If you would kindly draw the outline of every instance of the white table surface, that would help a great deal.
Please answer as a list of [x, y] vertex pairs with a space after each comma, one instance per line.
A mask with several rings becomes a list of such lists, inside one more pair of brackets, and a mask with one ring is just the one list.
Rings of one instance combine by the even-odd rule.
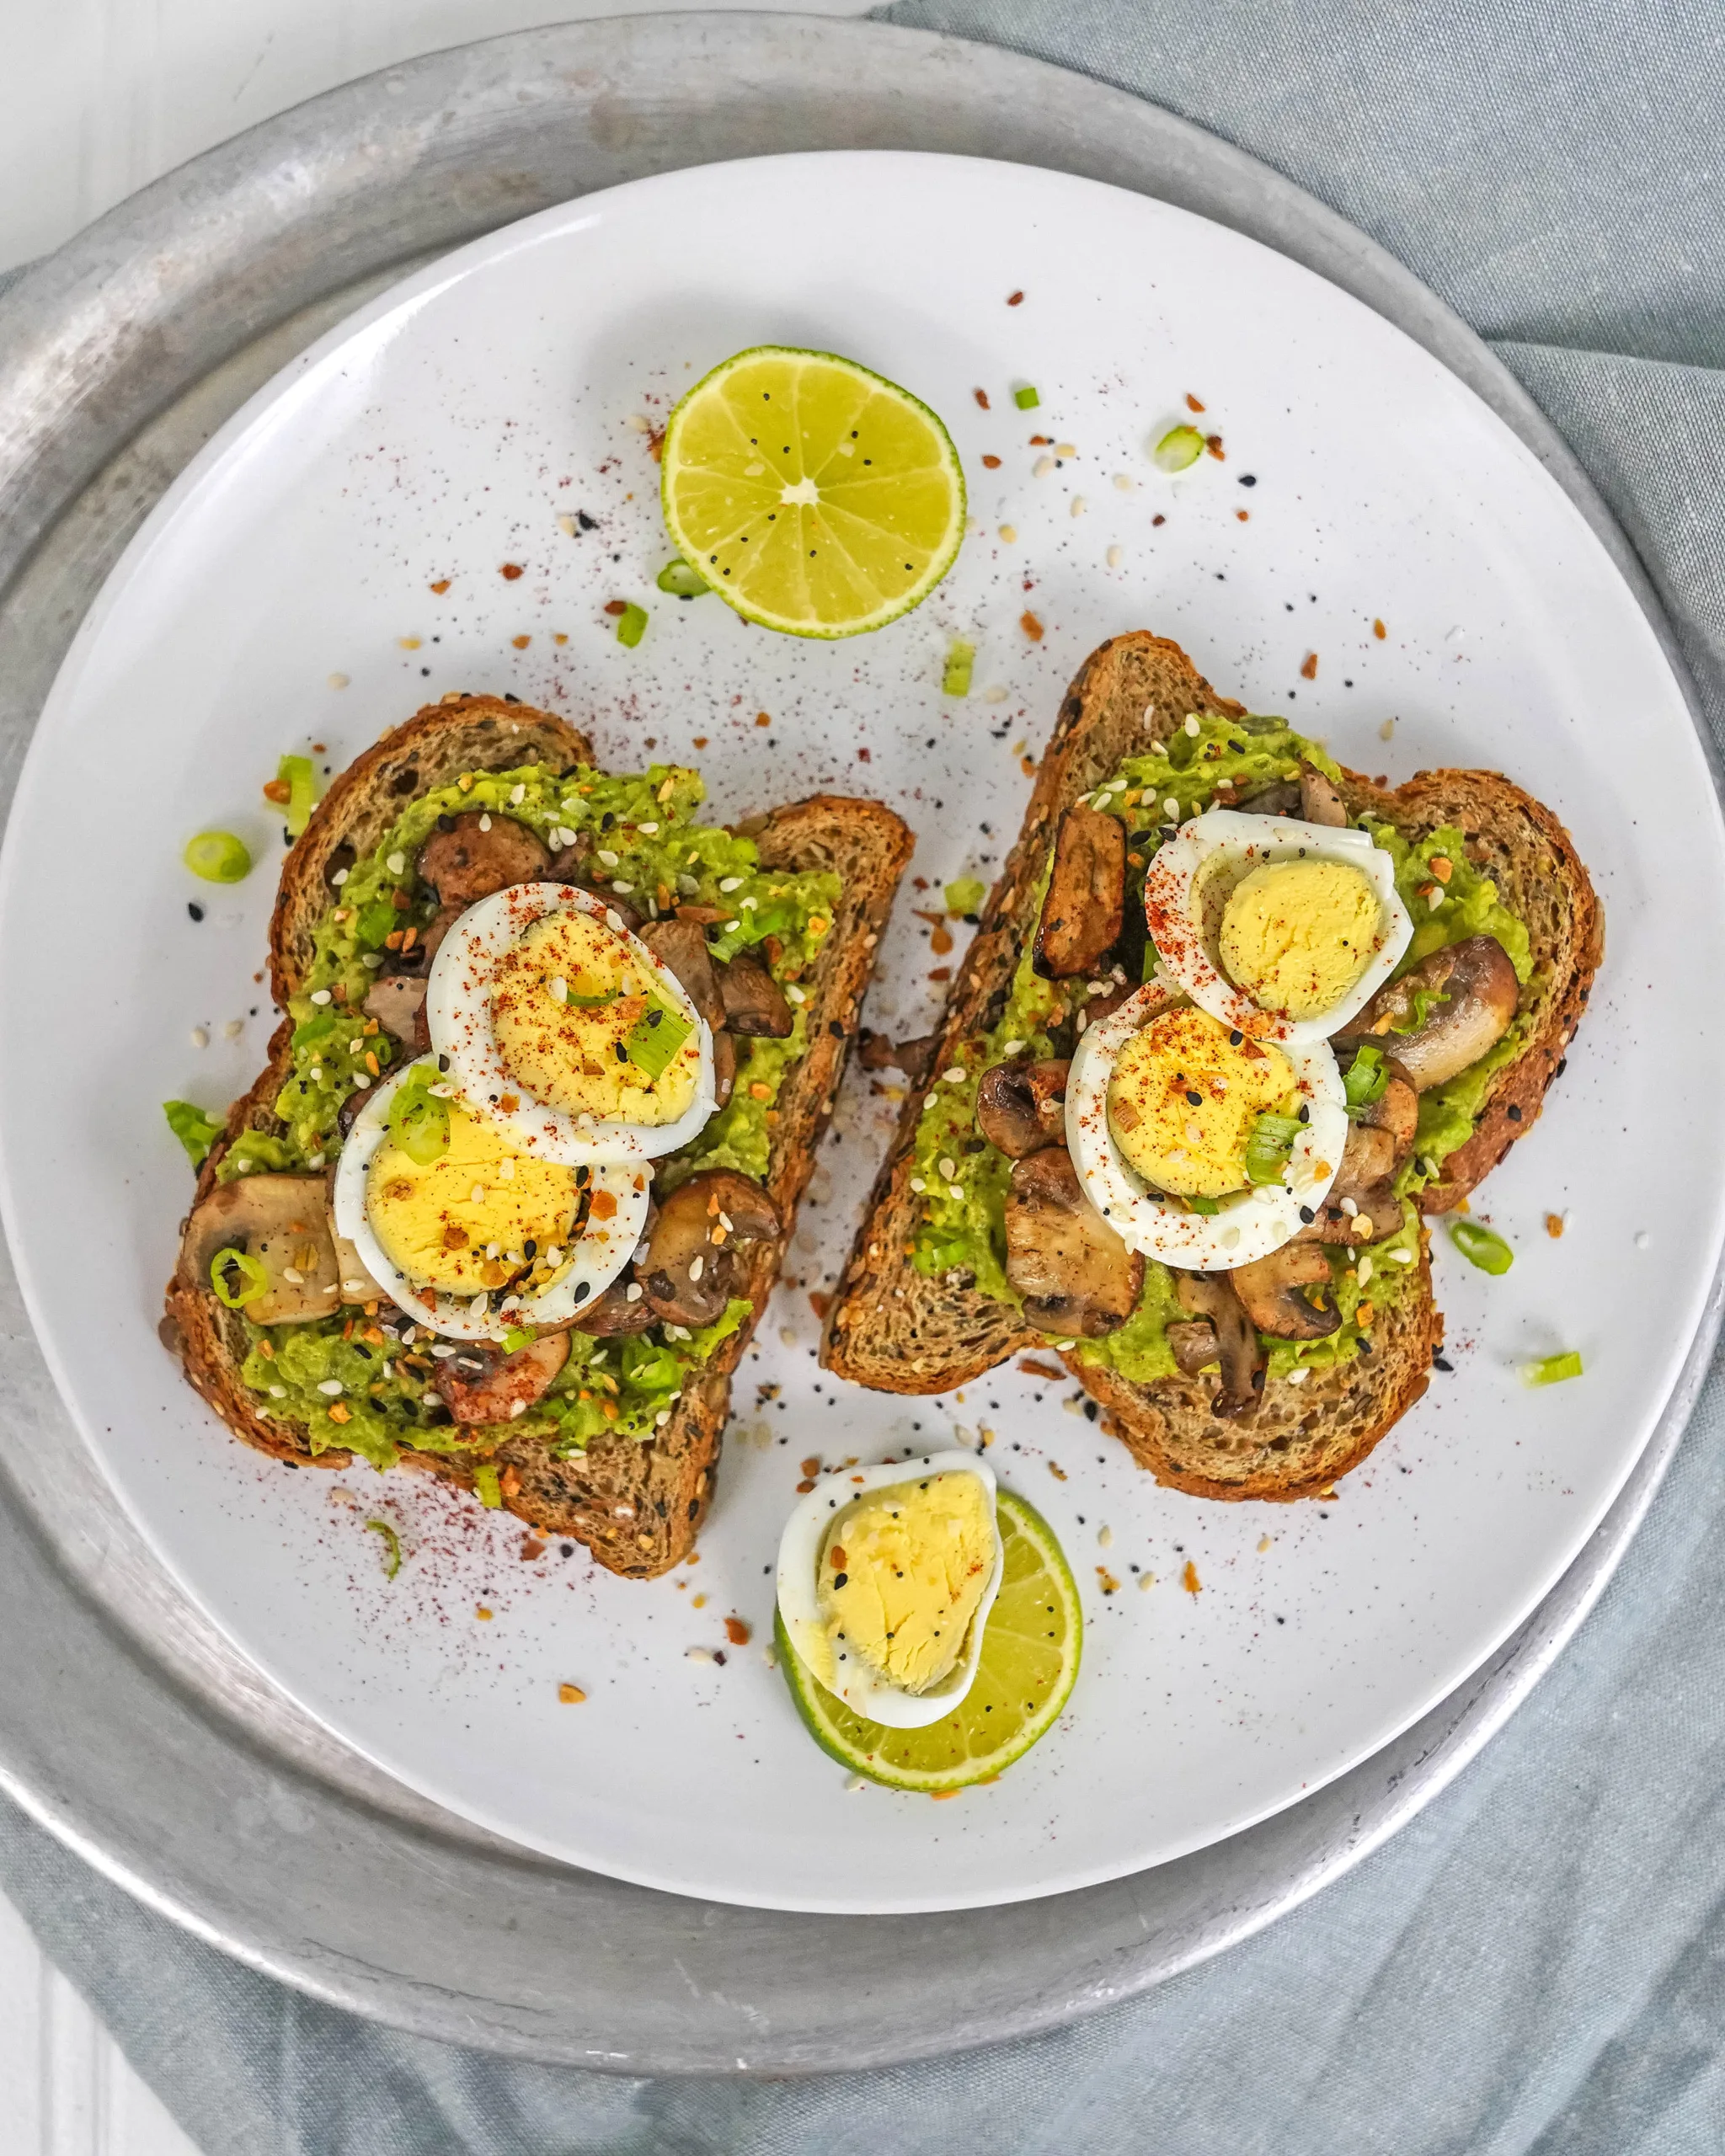
[[[0, 270], [49, 251], [131, 193], [216, 143], [299, 102], [368, 72], [445, 47], [544, 24], [657, 10], [628, 0], [0, 0], [0, 54], [7, 55], [8, 126], [0, 137]], [[45, 1961], [15, 1911], [0, 1899], [0, 2149], [7, 2156], [198, 2156], [76, 1993]], [[863, 13], [868, 0], [681, 0], [689, 8], [743, 7], [837, 16]]]

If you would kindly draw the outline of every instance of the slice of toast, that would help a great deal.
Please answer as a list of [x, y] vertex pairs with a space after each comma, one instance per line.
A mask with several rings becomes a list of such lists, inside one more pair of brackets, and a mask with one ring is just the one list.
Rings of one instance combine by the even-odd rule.
[[[784, 1226], [778, 1241], [752, 1245], [747, 1286], [756, 1315], [723, 1344], [684, 1390], [667, 1425], [649, 1439], [597, 1438], [585, 1452], [557, 1459], [542, 1440], [512, 1438], [491, 1454], [510, 1509], [541, 1532], [582, 1540], [606, 1568], [628, 1577], [652, 1577], [688, 1555], [709, 1503], [733, 1372], [770, 1294], [841, 1074], [882, 929], [914, 842], [903, 821], [874, 801], [820, 795], [743, 826], [769, 867], [836, 870], [843, 890], [807, 989], [809, 1050], [782, 1085], [766, 1182]], [[542, 760], [560, 770], [593, 760], [587, 739], [553, 716], [491, 697], [462, 697], [429, 707], [357, 760], [332, 786], [286, 862], [271, 931], [271, 983], [279, 1006], [298, 988], [312, 956], [312, 930], [332, 899], [325, 875], [342, 846], [362, 854], [374, 848], [409, 798], [453, 781], [461, 772]], [[189, 1379], [238, 1437], [287, 1463], [346, 1468], [352, 1455], [334, 1449], [312, 1456], [302, 1427], [267, 1415], [239, 1375], [248, 1345], [243, 1321], [207, 1290], [172, 1284], [168, 1292], [168, 1329]], [[222, 1151], [243, 1128], [279, 1131], [271, 1107], [291, 1071], [289, 1022], [273, 1036], [268, 1068], [230, 1112], [225, 1131], [201, 1171], [196, 1197], [211, 1188]], [[473, 1461], [406, 1450], [403, 1464], [472, 1488]]]
[[[1180, 1374], [1138, 1385], [1069, 1350], [1060, 1360], [1106, 1411], [1107, 1426], [1161, 1481], [1199, 1497], [1284, 1500], [1322, 1494], [1361, 1460], [1424, 1390], [1442, 1334], [1423, 1231], [1419, 1261], [1405, 1289], [1372, 1329], [1370, 1351], [1293, 1384], [1272, 1377], [1249, 1419], [1218, 1420], [1203, 1381]], [[1585, 872], [1560, 824], [1523, 792], [1494, 773], [1425, 772], [1391, 792], [1348, 773], [1341, 789], [1351, 813], [1371, 812], [1413, 835], [1454, 822], [1530, 931], [1535, 974], [1522, 1001], [1532, 1032], [1523, 1053], [1493, 1080], [1476, 1134], [1421, 1198], [1428, 1212], [1455, 1205], [1532, 1122], [1583, 1006], [1601, 953], [1600, 913]], [[957, 1046], [984, 1027], [990, 1000], [1009, 984], [1036, 925], [1039, 882], [1065, 810], [1111, 774], [1126, 756], [1167, 739], [1190, 712], [1242, 716], [1243, 707], [1218, 695], [1177, 644], [1140, 631], [1109, 640], [1084, 663], [1065, 699], [1020, 833], [952, 990], [929, 1069], [932, 1079], [953, 1060]], [[1049, 1337], [1026, 1326], [1013, 1306], [916, 1270], [910, 1259], [921, 1205], [908, 1185], [927, 1082], [912, 1091], [825, 1324], [821, 1358], [836, 1374], [878, 1390], [921, 1394], [945, 1392], [1025, 1350], [1051, 1351]]]

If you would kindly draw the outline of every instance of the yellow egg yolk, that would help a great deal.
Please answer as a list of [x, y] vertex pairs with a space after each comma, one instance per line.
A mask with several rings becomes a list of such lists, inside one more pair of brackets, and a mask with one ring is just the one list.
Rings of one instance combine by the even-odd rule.
[[1155, 1017], [1126, 1041], [1118, 1054], [1105, 1096], [1110, 1129], [1125, 1161], [1156, 1189], [1183, 1196], [1220, 1197], [1245, 1187], [1247, 1142], [1258, 1115], [1284, 1105], [1295, 1088], [1294, 1068], [1279, 1049], [1242, 1037], [1236, 1043], [1229, 1029], [1196, 1007], [1183, 1006]]
[[[429, 1166], [418, 1164], [387, 1136], [367, 1168], [366, 1216], [389, 1262], [416, 1283], [468, 1298], [499, 1288], [528, 1265], [547, 1266], [547, 1252], [566, 1251], [574, 1230], [579, 1197], [574, 1169], [517, 1155], [504, 1143], [497, 1127], [451, 1102], [449, 1148]], [[548, 1278], [563, 1270], [561, 1261], [550, 1263]]]
[[1311, 859], [1275, 862], [1253, 869], [1233, 889], [1223, 911], [1219, 941], [1220, 955], [1228, 976], [1266, 1009], [1296, 1021], [1316, 1017], [1334, 1006], [1357, 982], [1375, 949], [1381, 930], [1381, 910], [1370, 882], [1361, 870], [1344, 862]]
[[826, 1533], [819, 1563], [819, 1604], [835, 1663], [855, 1656], [877, 1677], [910, 1694], [921, 1694], [951, 1673], [964, 1654], [971, 1625], [996, 1561], [997, 1535], [986, 1488], [975, 1475], [951, 1471], [868, 1492], [839, 1513]]
[[[700, 1033], [624, 939], [590, 915], [569, 910], [535, 921], [498, 961], [494, 980], [491, 1022], [504, 1068], [534, 1100], [570, 1113], [654, 1128], [675, 1122], [692, 1107], [699, 1084]], [[662, 1028], [669, 1028], [680, 1043], [662, 1070], [650, 1053]]]

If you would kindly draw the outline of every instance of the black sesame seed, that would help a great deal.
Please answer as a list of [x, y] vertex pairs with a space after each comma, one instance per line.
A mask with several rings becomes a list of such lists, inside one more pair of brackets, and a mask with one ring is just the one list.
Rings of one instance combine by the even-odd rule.
[[577, 515], [577, 523], [582, 531], [590, 531], [597, 529], [597, 520], [584, 510], [578, 510]]
[[846, 1572], [838, 1572], [834, 1576], [833, 1585], [835, 1589], [843, 1588], [846, 1584], [848, 1577]]
[[1231, 1045], [1237, 1047], [1242, 1044], [1244, 1036], [1242, 1031], [1236, 1029], [1231, 1029], [1230, 1034]]
[[1512, 1105], [1508, 1107], [1506, 1112], [1509, 1119], [1519, 1123], [1522, 1118], [1522, 1110], [1519, 1106]]
[[1561, 1077], [1567, 1068], [1567, 1056], [1558, 1061], [1553, 1076]]
[[441, 1072], [446, 1073], [450, 1068], [450, 1059], [446, 1054], [440, 1054], [436, 1059], [438, 1067]]
[[1304, 1225], [1311, 1225], [1316, 1216], [1314, 1211], [1310, 1208], [1302, 1205], [1299, 1209], [1300, 1219]]
[[1254, 487], [1257, 483], [1256, 475], [1248, 473], [1240, 475], [1237, 483], [1248, 488]]
[[590, 1283], [582, 1281], [575, 1283], [573, 1293], [573, 1299], [578, 1303], [584, 1300], [590, 1292]]
[[1310, 1118], [1309, 1104], [1302, 1103], [1298, 1111], [1297, 1119], [1302, 1123], [1309, 1123]]
[[1453, 1374], [1454, 1366], [1447, 1358], [1441, 1355], [1434, 1355], [1432, 1359], [1432, 1366], [1436, 1369], [1445, 1374]]
[[838, 1038], [843, 1038], [845, 1029], [841, 1022], [835, 1020], [828, 1021], [828, 1030], [830, 1036]]
[[523, 1243], [523, 1254], [526, 1258], [531, 1260], [537, 1255], [537, 1246], [535, 1239], [528, 1238]]
[[627, 1047], [623, 1042], [618, 1041], [614, 1045], [617, 1059], [620, 1062], [626, 1062], [628, 1059]]
[[1194, 1107], [1202, 1105], [1202, 1096], [1198, 1091], [1188, 1090], [1185, 1097], [1189, 1104]]
[[204, 907], [195, 902], [188, 902], [187, 910], [190, 917], [194, 922], [201, 922], [205, 916]]
[[568, 1541], [559, 1545], [559, 1555], [565, 1559], [571, 1557], [574, 1552], [574, 1545]]

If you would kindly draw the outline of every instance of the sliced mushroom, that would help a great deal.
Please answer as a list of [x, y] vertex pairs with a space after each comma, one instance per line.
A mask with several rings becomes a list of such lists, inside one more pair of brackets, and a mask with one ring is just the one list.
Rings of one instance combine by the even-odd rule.
[[338, 1231], [334, 1219], [333, 1196], [335, 1171], [334, 1165], [325, 1171], [326, 1201], [326, 1225], [335, 1260], [340, 1301], [352, 1305], [387, 1301], [385, 1292], [369, 1272], [355, 1244]]
[[194, 1209], [183, 1237], [178, 1273], [182, 1286], [211, 1289], [211, 1263], [223, 1248], [238, 1249], [262, 1264], [268, 1278], [263, 1292], [243, 1303], [244, 1314], [262, 1326], [305, 1321], [330, 1315], [339, 1297], [337, 1258], [328, 1227], [323, 1176], [264, 1172], [216, 1186]]
[[1402, 1224], [1402, 1203], [1387, 1181], [1364, 1189], [1359, 1197], [1331, 1195], [1316, 1209], [1312, 1221], [1303, 1226], [1295, 1240], [1302, 1244], [1316, 1243], [1333, 1246], [1369, 1243], [1397, 1230]]
[[[1220, 1382], [1211, 1407], [1215, 1416], [1231, 1419], [1245, 1416], [1255, 1405], [1263, 1385], [1264, 1360], [1256, 1331], [1233, 1286], [1238, 1274], [1181, 1273], [1176, 1277], [1176, 1296], [1182, 1308], [1195, 1318], [1205, 1319], [1214, 1342], [1214, 1358], [1220, 1360]], [[1197, 1342], [1188, 1338], [1188, 1353], [1195, 1352]]]
[[1280, 816], [1304, 815], [1304, 801], [1300, 786], [1295, 781], [1282, 781], [1272, 784], [1249, 796], [1241, 798], [1236, 805], [1242, 812]]
[[430, 1038], [425, 1014], [428, 984], [422, 975], [393, 974], [380, 974], [372, 983], [361, 1006], [366, 1016], [376, 1020], [382, 1028], [416, 1054], [423, 1054], [430, 1049]]
[[658, 1315], [647, 1299], [640, 1283], [628, 1273], [611, 1283], [601, 1298], [574, 1321], [573, 1328], [595, 1337], [608, 1337], [642, 1331], [658, 1321]]
[[1194, 1319], [1167, 1324], [1164, 1333], [1178, 1366], [1185, 1374], [1196, 1375], [1209, 1365], [1218, 1363], [1221, 1351], [1214, 1323], [1207, 1319]]
[[1230, 1276], [1241, 1304], [1258, 1331], [1274, 1339], [1312, 1340], [1327, 1337], [1340, 1326], [1340, 1315], [1332, 1301], [1327, 1307], [1311, 1299], [1304, 1290], [1310, 1288], [1328, 1289], [1331, 1283], [1330, 1262], [1325, 1249], [1320, 1244], [1297, 1241], [1286, 1244], [1263, 1259], [1236, 1269]]
[[1397, 1147], [1391, 1132], [1365, 1123], [1350, 1123], [1340, 1166], [1329, 1193], [1329, 1203], [1347, 1197], [1358, 1201], [1367, 1191], [1388, 1181], [1397, 1166]]
[[[1515, 1016], [1519, 990], [1514, 968], [1507, 953], [1495, 938], [1482, 933], [1433, 953], [1401, 979], [1380, 990], [1351, 1024], [1350, 1031], [1376, 1038], [1393, 1034], [1394, 1054], [1417, 1091], [1423, 1092], [1473, 1065], [1502, 1038]], [[1395, 1032], [1415, 1011], [1415, 993], [1421, 990], [1437, 992], [1444, 1000], [1432, 1002], [1423, 1022], [1407, 1033]]]
[[757, 958], [741, 953], [736, 958], [716, 969], [726, 1022], [731, 1032], [745, 1038], [788, 1038], [794, 1027], [794, 1017], [788, 1001], [766, 968]]
[[1061, 978], [1095, 970], [1119, 940], [1124, 920], [1126, 831], [1119, 819], [1080, 804], [1066, 810], [1056, 838], [1054, 862], [1036, 932], [1033, 962], [1036, 971], [1045, 978]]
[[560, 849], [553, 855], [544, 872], [543, 880], [583, 884], [591, 873], [595, 841], [592, 832], [577, 834], [572, 843]]
[[1103, 993], [1080, 1001], [1076, 1012], [1075, 1031], [1080, 1037], [1091, 1026], [1110, 1016], [1136, 992], [1130, 985], [1116, 983], [1105, 990]]
[[510, 1422], [539, 1401], [566, 1364], [570, 1347], [566, 1331], [548, 1332], [510, 1354], [477, 1344], [465, 1344], [439, 1364], [435, 1385], [457, 1423], [467, 1425]]
[[715, 1101], [718, 1107], [724, 1107], [734, 1092], [739, 1063], [738, 1051], [734, 1038], [729, 1032], [720, 1030], [713, 1035]]
[[714, 1323], [744, 1280], [739, 1245], [774, 1238], [780, 1233], [780, 1219], [769, 1196], [759, 1184], [731, 1170], [708, 1170], [696, 1174], [665, 1199], [637, 1267], [646, 1299], [658, 1318], [692, 1328]]
[[991, 1066], [979, 1081], [975, 1119], [985, 1137], [1012, 1159], [1022, 1159], [1063, 1139], [1065, 1132], [1065, 1101], [1069, 1065], [1064, 1059], [1033, 1062], [1018, 1059]]
[[668, 918], [649, 923], [640, 930], [640, 940], [673, 974], [690, 998], [702, 1020], [716, 1033], [726, 1026], [726, 1007], [702, 928], [699, 925], [678, 918]]
[[417, 874], [436, 892], [441, 905], [465, 908], [510, 885], [542, 878], [550, 862], [549, 852], [535, 832], [507, 815], [469, 811], [440, 822], [419, 851]]
[[1044, 1331], [1072, 1337], [1097, 1337], [1116, 1330], [1132, 1315], [1143, 1288], [1144, 1259], [1129, 1249], [1084, 1194], [1065, 1146], [1055, 1145], [1019, 1160], [1012, 1171], [1005, 1210], [1007, 1278], [1022, 1296], [1026, 1321]]
[[1301, 765], [1300, 782], [1301, 819], [1317, 825], [1338, 828], [1346, 827], [1349, 820], [1345, 804], [1333, 783], [1323, 773], [1309, 765]]

